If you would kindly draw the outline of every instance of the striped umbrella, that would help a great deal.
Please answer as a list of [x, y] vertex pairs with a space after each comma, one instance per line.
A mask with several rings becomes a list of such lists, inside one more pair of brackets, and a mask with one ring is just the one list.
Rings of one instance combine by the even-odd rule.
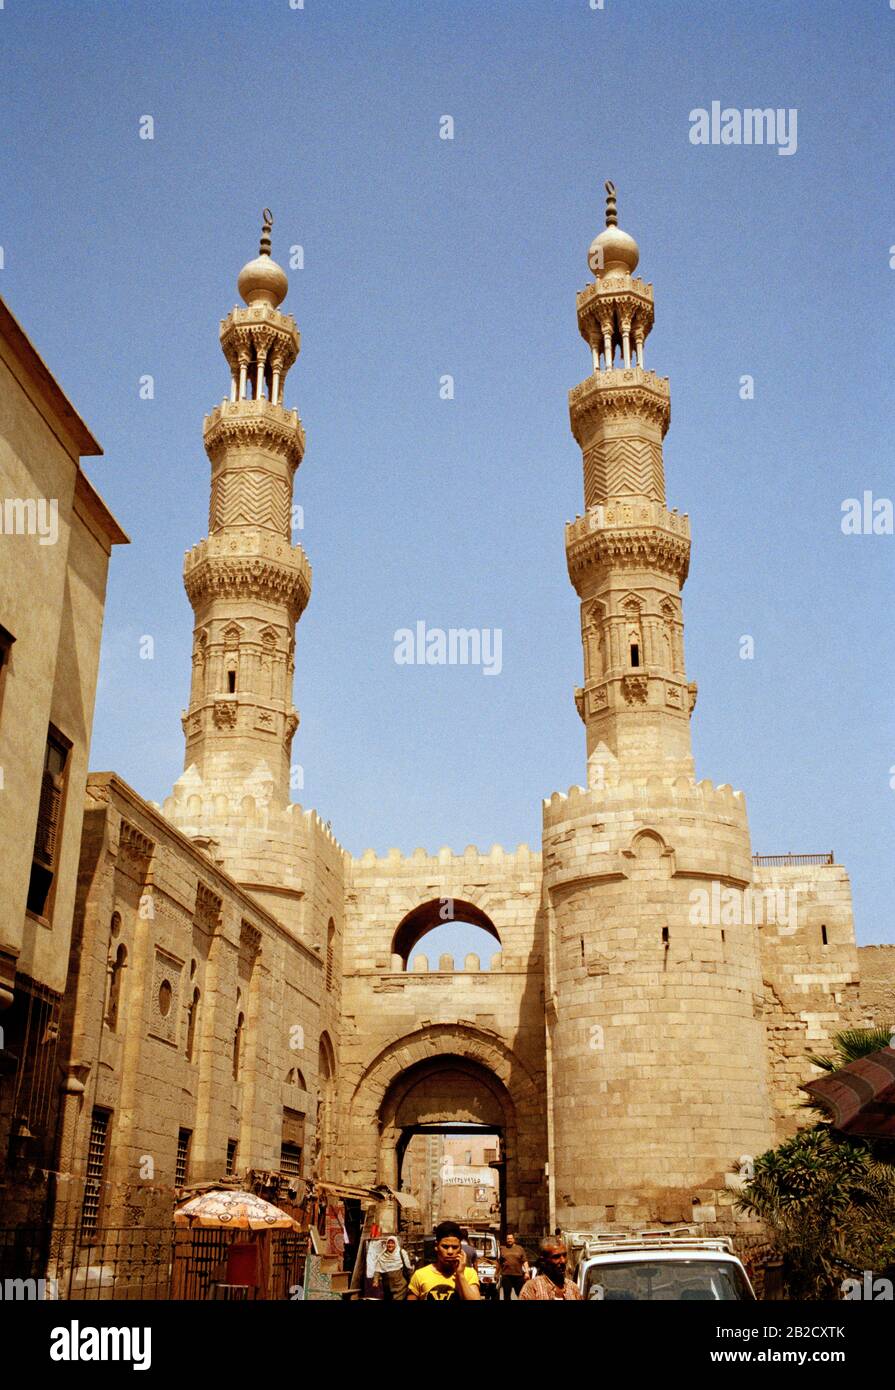
[[298, 1223], [285, 1212], [253, 1193], [237, 1190], [213, 1189], [190, 1199], [174, 1213], [174, 1225], [190, 1227], [197, 1226], [259, 1231], [277, 1229], [300, 1230]]

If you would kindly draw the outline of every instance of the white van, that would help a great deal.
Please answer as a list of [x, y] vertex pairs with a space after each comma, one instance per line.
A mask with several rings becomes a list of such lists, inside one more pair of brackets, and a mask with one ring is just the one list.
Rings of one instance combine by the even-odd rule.
[[586, 1235], [569, 1232], [570, 1254], [578, 1252], [577, 1283], [583, 1299], [605, 1301], [755, 1301], [755, 1293], [741, 1261], [734, 1253], [731, 1240], [726, 1237], [701, 1238], [691, 1227], [659, 1231], [644, 1231], [628, 1234]]

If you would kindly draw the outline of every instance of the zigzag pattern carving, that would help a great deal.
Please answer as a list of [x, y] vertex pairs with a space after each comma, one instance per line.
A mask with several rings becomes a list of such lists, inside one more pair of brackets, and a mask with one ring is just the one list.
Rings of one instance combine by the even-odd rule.
[[665, 499], [664, 474], [661, 446], [653, 441], [629, 439], [618, 439], [603, 442], [586, 452], [584, 459], [585, 481], [585, 505], [589, 507], [606, 502], [609, 498], [630, 495], [646, 496], [663, 503]]
[[215, 531], [234, 525], [254, 525], [268, 527], [289, 538], [289, 491], [285, 482], [261, 471], [249, 470], [238, 470], [223, 474], [212, 482], [209, 522], [210, 531]]

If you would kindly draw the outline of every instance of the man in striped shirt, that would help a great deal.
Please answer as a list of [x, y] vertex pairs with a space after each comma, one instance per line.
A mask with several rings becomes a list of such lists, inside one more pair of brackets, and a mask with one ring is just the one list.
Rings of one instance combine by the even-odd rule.
[[567, 1252], [566, 1242], [559, 1236], [549, 1236], [541, 1240], [537, 1276], [527, 1281], [519, 1295], [519, 1300], [552, 1300], [556, 1299], [581, 1300], [581, 1295], [574, 1281], [566, 1276]]

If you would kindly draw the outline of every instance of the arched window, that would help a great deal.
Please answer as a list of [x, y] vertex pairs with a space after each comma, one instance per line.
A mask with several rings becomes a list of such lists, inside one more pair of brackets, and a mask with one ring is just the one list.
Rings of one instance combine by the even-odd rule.
[[325, 975], [325, 983], [327, 991], [331, 991], [334, 983], [335, 926], [332, 918], [330, 917], [327, 930], [326, 960]]
[[[410, 911], [397, 926], [392, 942], [393, 970], [428, 970], [428, 959], [438, 960], [438, 971], [485, 970], [500, 969], [501, 942], [496, 926], [483, 910], [471, 902], [450, 898], [430, 899]], [[415, 950], [425, 936], [427, 957], [423, 957]]]
[[106, 1024], [112, 1032], [116, 1031], [118, 1019], [122, 980], [122, 973], [127, 961], [127, 950], [123, 943], [118, 946], [114, 959], [110, 962], [110, 977], [108, 1006], [106, 1016]]
[[316, 1154], [315, 1165], [317, 1177], [324, 1177], [332, 1160], [332, 1145], [334, 1121], [335, 1075], [335, 1062], [333, 1048], [328, 1033], [321, 1033], [318, 1054], [318, 1094], [316, 1124]]
[[237, 1016], [233, 1039], [232, 1069], [235, 1082], [239, 1078], [242, 1060], [243, 1038], [244, 1033], [245, 1015], [238, 1008], [241, 997], [241, 991], [237, 990]]
[[195, 987], [188, 1009], [186, 1050], [186, 1057], [189, 1062], [194, 1061], [196, 1036], [198, 1021], [200, 998], [200, 990]]

